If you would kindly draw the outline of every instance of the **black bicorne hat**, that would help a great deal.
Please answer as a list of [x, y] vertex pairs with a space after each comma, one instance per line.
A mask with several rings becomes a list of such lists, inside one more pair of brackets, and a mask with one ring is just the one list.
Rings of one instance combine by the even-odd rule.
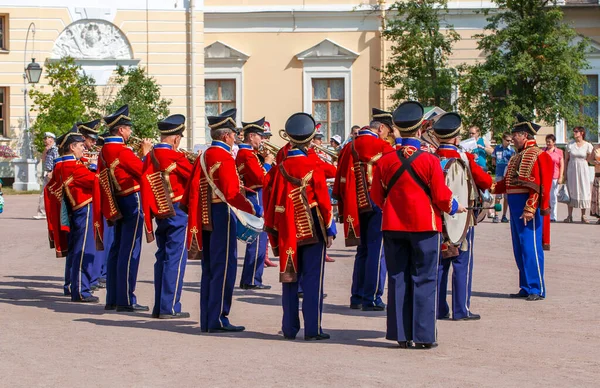
[[300, 144], [308, 143], [316, 134], [315, 125], [315, 121], [312, 116], [306, 113], [300, 112], [301, 113], [296, 113], [289, 117], [285, 124], [285, 131], [291, 141]]
[[109, 129], [113, 128], [120, 125], [124, 125], [131, 126], [132, 124], [131, 119], [129, 116], [129, 108], [127, 104], [121, 107], [112, 115], [104, 117], [103, 119]]
[[97, 119], [87, 122], [83, 123], [81, 122], [77, 123], [77, 127], [80, 133], [85, 136], [94, 139], [98, 139], [99, 128], [100, 128], [102, 119]]
[[517, 113], [516, 117], [517, 123], [513, 125], [512, 133], [519, 132], [526, 132], [533, 135], [537, 135], [537, 133], [541, 127], [541, 125], [536, 124], [528, 120], [521, 114]]
[[393, 122], [393, 114], [390, 112], [386, 111], [376, 108], [372, 108], [372, 120], [380, 122], [386, 125], [390, 128], [392, 128], [394, 123]]
[[104, 144], [104, 139], [109, 136], [110, 136], [110, 134], [109, 132], [106, 132], [99, 134], [98, 137], [96, 144], [96, 146], [103, 146]]
[[84, 142], [85, 140], [84, 136], [78, 132], [78, 127], [76, 123], [69, 131], [57, 138], [56, 143], [61, 149], [73, 143], [80, 142]]
[[455, 137], [459, 135], [462, 128], [462, 121], [461, 117], [458, 113], [454, 112], [449, 112], [443, 114], [433, 125], [433, 130], [438, 138], [443, 139], [450, 139]]
[[398, 127], [401, 132], [411, 132], [417, 130], [421, 125], [423, 121], [424, 109], [420, 103], [415, 101], [406, 101], [399, 105], [393, 113], [393, 121], [395, 126]]
[[219, 129], [230, 129], [237, 133], [240, 133], [236, 126], [236, 114], [237, 110], [235, 107], [224, 112], [217, 116], [208, 116], [207, 118], [210, 130]]
[[164, 136], [175, 135], [182, 135], [185, 130], [185, 116], [180, 114], [176, 114], [167, 117], [164, 119], [158, 122], [158, 127], [160, 134]]
[[265, 130], [264, 126], [265, 122], [265, 117], [253, 122], [243, 122], [242, 120], [242, 130], [244, 134], [249, 133], [256, 133], [264, 137], [265, 136]]

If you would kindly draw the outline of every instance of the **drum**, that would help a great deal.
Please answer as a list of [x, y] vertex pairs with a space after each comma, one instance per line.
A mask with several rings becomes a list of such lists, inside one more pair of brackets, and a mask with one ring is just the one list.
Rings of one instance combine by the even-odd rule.
[[[472, 185], [468, 169], [464, 162], [460, 159], [451, 158], [449, 159], [442, 159], [441, 162], [447, 185], [453, 193], [453, 197], [463, 206], [469, 206]], [[471, 209], [466, 212], [452, 215], [443, 212], [443, 234], [446, 242], [453, 245], [460, 245], [466, 237], [473, 215]]]
[[[494, 206], [494, 197], [490, 194], [489, 190], [481, 191], [480, 189], [479, 193], [479, 197], [476, 203], [477, 207], [485, 208]], [[476, 219], [477, 223], [481, 223], [486, 219], [487, 211], [480, 209], [476, 215]]]
[[253, 243], [264, 230], [264, 219], [236, 209], [235, 212], [237, 220], [237, 239], [247, 244]]

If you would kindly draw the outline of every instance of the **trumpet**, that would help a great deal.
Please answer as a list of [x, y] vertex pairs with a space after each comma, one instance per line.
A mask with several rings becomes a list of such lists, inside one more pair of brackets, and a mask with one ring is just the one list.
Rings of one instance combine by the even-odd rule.
[[327, 155], [331, 158], [331, 161], [325, 160], [330, 163], [339, 161], [338, 160], [338, 153], [327, 148], [313, 143], [312, 145], [315, 149], [320, 151]]
[[[127, 142], [128, 146], [132, 148], [132, 149], [136, 154], [140, 154], [141, 150], [141, 144], [143, 140], [141, 138], [131, 135], [128, 140]], [[151, 141], [153, 145], [157, 143], [156, 139]]]
[[194, 153], [194, 152], [183, 148], [179, 148], [178, 151], [179, 152], [183, 153], [190, 163], [194, 164], [197, 159], [199, 155], [198, 153]]
[[267, 141], [263, 141], [261, 144], [261, 148], [260, 153], [265, 153], [269, 152], [275, 155], [278, 153], [281, 148], [281, 147], [278, 146]]

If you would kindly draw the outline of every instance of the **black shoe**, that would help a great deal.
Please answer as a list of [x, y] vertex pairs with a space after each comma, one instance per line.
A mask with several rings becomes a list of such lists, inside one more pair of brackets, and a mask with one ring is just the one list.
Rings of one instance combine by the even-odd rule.
[[179, 313], [171, 314], [161, 314], [157, 317], [160, 319], [175, 319], [186, 318], [190, 318], [190, 314], [187, 312], [177, 312]]
[[90, 288], [91, 291], [95, 291], [99, 289], [99, 287], [96, 283], [96, 285], [92, 285]]
[[106, 279], [104, 278], [99, 278], [98, 280], [99, 284], [107, 285], [106, 284]]
[[402, 349], [407, 349], [411, 347], [411, 341], [398, 341], [399, 347]]
[[482, 319], [480, 318], [482, 317], [478, 314], [472, 313], [468, 313], [470, 314], [466, 316], [461, 318], [455, 319], [457, 321], [478, 320]]
[[104, 308], [106, 310], [115, 310], [117, 308], [116, 304], [106, 304]]
[[104, 283], [100, 282], [94, 286], [98, 289], [105, 289], [106, 287], [106, 283]]
[[158, 313], [154, 313], [154, 311], [151, 315], [152, 318], [158, 319], [160, 316], [160, 314]]
[[521, 292], [517, 293], [513, 293], [509, 294], [509, 297], [512, 298], [527, 298], [528, 296], [528, 295]]
[[219, 328], [209, 329], [208, 328], [208, 333], [214, 333], [233, 332], [241, 332], [245, 330], [245, 326], [241, 326], [227, 325], [229, 326], [224, 326]]
[[434, 348], [438, 346], [437, 342], [432, 342], [434, 343], [415, 343], [414, 346], [417, 349], [430, 349]]
[[64, 291], [64, 296], [71, 296], [71, 292], [69, 291]]
[[117, 312], [136, 312], [149, 311], [149, 307], [147, 306], [140, 305], [136, 303], [136, 304], [128, 306], [117, 306], [116, 309]]
[[258, 288], [258, 286], [256, 285], [250, 285], [244, 284], [240, 284], [240, 288], [245, 290], [249, 290]]
[[284, 336], [286, 335], [283, 336], [284, 340], [295, 340], [296, 338], [295, 336], [291, 337], [293, 336]]
[[272, 286], [271, 285], [267, 285], [261, 284], [256, 286], [256, 289], [264, 290], [268, 290], [272, 288]]
[[90, 297], [86, 297], [79, 300], [72, 300], [73, 302], [84, 303], [97, 303], [99, 302], [99, 298], [94, 296], [88, 296]]
[[321, 334], [314, 336], [306, 336], [303, 338], [307, 341], [325, 340], [330, 339], [330, 335], [326, 333], [321, 333]]
[[538, 294], [531, 294], [525, 299], [528, 301], [535, 301], [542, 300], [545, 298]]
[[362, 311], [384, 311], [386, 306], [382, 303], [383, 304], [377, 305], [372, 306], [370, 305], [362, 305]]
[[351, 303], [350, 305], [350, 309], [354, 309], [356, 310], [361, 309], [361, 304], [355, 304]]
[[446, 315], [442, 317], [439, 317], [436, 319], [441, 320], [450, 320], [450, 313], [446, 314]]

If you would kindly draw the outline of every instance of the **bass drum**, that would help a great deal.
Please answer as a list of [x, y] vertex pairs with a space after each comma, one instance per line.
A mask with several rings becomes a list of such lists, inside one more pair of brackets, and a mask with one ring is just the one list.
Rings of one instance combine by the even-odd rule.
[[[470, 205], [470, 200], [472, 185], [468, 169], [465, 164], [461, 159], [450, 158], [441, 160], [442, 167], [445, 175], [446, 184], [452, 192], [454, 197], [461, 205], [466, 206]], [[446, 242], [453, 245], [459, 245], [465, 240], [473, 215], [473, 210], [468, 210], [467, 212], [450, 215], [443, 212], [443, 234]]]

